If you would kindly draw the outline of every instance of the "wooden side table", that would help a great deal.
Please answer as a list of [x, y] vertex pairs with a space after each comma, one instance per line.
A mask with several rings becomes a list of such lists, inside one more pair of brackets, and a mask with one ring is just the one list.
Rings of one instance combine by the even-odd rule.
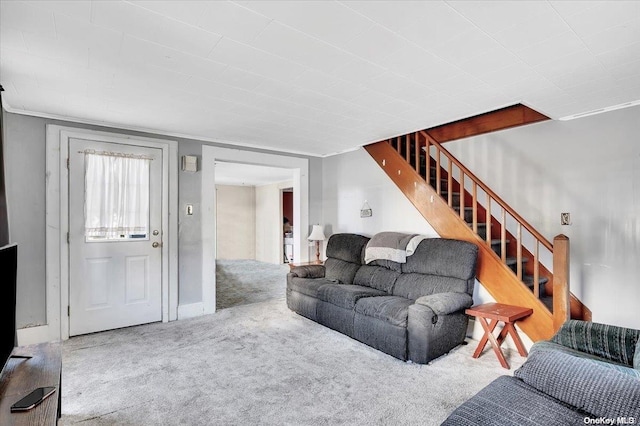
[[[509, 369], [510, 368], [501, 349], [501, 345], [508, 334], [512, 337], [518, 351], [521, 356], [527, 356], [527, 351], [522, 342], [513, 324], [518, 320], [527, 317], [533, 313], [533, 309], [497, 303], [489, 303], [472, 307], [466, 310], [466, 314], [474, 316], [480, 323], [484, 330], [484, 334], [477, 347], [472, 358], [478, 358], [484, 349], [488, 341], [491, 342], [494, 352], [503, 368]], [[499, 322], [503, 322], [504, 326], [497, 338], [493, 334], [493, 332]]]
[[309, 261], [311, 262], [306, 262], [288, 263], [290, 269], [292, 269], [298, 266], [313, 265], [324, 265], [324, 261]]

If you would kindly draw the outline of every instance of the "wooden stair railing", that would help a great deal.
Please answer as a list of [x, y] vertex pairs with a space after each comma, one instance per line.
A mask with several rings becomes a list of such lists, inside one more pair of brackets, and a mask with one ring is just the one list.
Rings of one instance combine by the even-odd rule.
[[[554, 308], [548, 294], [553, 294], [554, 290], [544, 284], [553, 279], [553, 275], [542, 265], [540, 253], [541, 247], [546, 261], [550, 262], [553, 258], [553, 245], [548, 241], [452, 155], [423, 130], [415, 133], [368, 145], [366, 149], [442, 237], [463, 239], [475, 242], [481, 241], [478, 271], [479, 280], [495, 299], [506, 303], [517, 304], [534, 308], [534, 314], [519, 324], [532, 340], [548, 338], [553, 332], [556, 319], [569, 316], [559, 308]], [[567, 302], [571, 297], [572, 318], [590, 319], [590, 312], [572, 295], [566, 297]], [[568, 291], [566, 287], [558, 287], [555, 291], [559, 293]], [[492, 213], [492, 206], [496, 206], [497, 215], [500, 221]], [[533, 247], [531, 252], [525, 248], [524, 239], [529, 247]], [[523, 280], [531, 284], [531, 292]], [[516, 248], [512, 248], [511, 241], [516, 241]], [[557, 314], [552, 316], [550, 308]], [[541, 302], [540, 296], [548, 305]]]

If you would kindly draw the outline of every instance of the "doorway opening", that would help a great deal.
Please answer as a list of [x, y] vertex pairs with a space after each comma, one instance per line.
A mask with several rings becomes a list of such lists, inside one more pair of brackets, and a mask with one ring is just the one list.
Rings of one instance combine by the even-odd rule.
[[[203, 267], [202, 272], [203, 294], [203, 313], [212, 313], [216, 309], [216, 263], [218, 247], [217, 239], [218, 225], [218, 214], [216, 210], [217, 198], [217, 191], [212, 191], [217, 182], [218, 166], [222, 163], [226, 163], [287, 169], [291, 177], [287, 184], [283, 183], [278, 187], [275, 213], [269, 213], [265, 215], [256, 215], [256, 235], [262, 231], [270, 233], [268, 238], [261, 241], [277, 241], [275, 250], [271, 245], [256, 244], [256, 261], [270, 260], [270, 264], [289, 269], [283, 262], [283, 237], [283, 216], [281, 208], [281, 189], [293, 188], [293, 252], [295, 257], [304, 261], [309, 254], [301, 250], [305, 243], [302, 234], [308, 231], [309, 183], [308, 179], [309, 161], [305, 158], [280, 155], [211, 146], [203, 146], [202, 157], [202, 215]], [[256, 206], [264, 202], [273, 203], [273, 197], [262, 194], [264, 188], [256, 186]], [[268, 219], [269, 223], [274, 222], [276, 226], [262, 226], [260, 221]], [[284, 290], [284, 274], [282, 281]]]
[[[216, 310], [235, 306], [259, 302], [285, 297], [285, 278], [288, 267], [284, 264], [284, 231], [283, 220], [284, 214], [283, 187], [289, 188], [289, 216], [293, 217], [292, 189], [293, 181], [292, 169], [239, 163], [215, 161], [216, 175], [215, 185], [216, 199]], [[290, 226], [290, 236], [292, 241], [292, 228]]]

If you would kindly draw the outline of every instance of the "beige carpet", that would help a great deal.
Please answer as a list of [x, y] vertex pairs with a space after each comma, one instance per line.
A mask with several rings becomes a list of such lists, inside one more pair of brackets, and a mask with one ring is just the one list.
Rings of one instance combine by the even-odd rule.
[[[438, 425], [457, 406], [498, 376], [510, 372], [501, 368], [490, 348], [478, 360], [470, 358], [476, 343], [461, 347], [427, 365], [405, 363], [288, 311], [282, 299], [226, 309], [212, 315], [169, 323], [158, 323], [72, 338], [63, 344], [62, 424], [103, 425]], [[519, 365], [522, 359], [516, 354], [508, 353], [513, 365]]]

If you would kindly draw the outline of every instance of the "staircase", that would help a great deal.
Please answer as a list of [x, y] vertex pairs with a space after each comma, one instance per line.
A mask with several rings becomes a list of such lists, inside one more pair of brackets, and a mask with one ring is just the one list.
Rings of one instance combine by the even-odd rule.
[[[518, 323], [524, 332], [534, 341], [549, 338], [567, 318], [591, 319], [591, 313], [577, 298], [568, 292], [568, 238], [559, 235], [552, 244], [530, 225], [424, 130], [365, 146], [367, 151], [442, 237], [460, 239], [477, 243], [479, 247], [478, 280], [498, 302], [529, 307], [535, 311], [532, 315]], [[556, 272], [556, 277], [545, 265], [551, 265]]]

